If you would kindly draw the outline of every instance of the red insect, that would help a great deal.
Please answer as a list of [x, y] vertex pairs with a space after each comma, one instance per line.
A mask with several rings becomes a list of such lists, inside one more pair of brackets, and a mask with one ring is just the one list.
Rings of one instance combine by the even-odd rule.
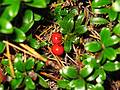
[[55, 44], [61, 44], [62, 42], [62, 34], [57, 32], [55, 32], [53, 33], [51, 39], [52, 37], [52, 43]]
[[53, 53], [54, 54], [59, 56], [63, 54], [64, 53], [64, 49], [62, 45], [54, 44], [56, 45], [53, 45], [51, 49]]

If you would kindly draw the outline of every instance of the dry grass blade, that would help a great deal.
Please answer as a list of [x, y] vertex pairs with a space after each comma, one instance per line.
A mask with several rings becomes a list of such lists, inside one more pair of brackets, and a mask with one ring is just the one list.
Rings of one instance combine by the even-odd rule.
[[7, 55], [9, 62], [10, 69], [12, 77], [14, 78], [15, 76], [14, 69], [12, 64], [11, 57], [10, 53], [9, 46], [10, 45], [6, 44]]

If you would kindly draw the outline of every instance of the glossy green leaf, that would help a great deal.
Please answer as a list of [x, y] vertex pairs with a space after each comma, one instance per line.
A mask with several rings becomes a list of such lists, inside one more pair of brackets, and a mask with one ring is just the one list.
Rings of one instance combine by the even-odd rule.
[[109, 9], [108, 14], [110, 21], [112, 21], [116, 20], [116, 19], [118, 15], [118, 13], [111, 9]]
[[1, 23], [0, 24], [0, 33], [7, 34], [11, 34], [13, 32], [13, 28], [11, 23], [7, 20], [4, 18], [0, 18], [0, 22], [3, 22]]
[[34, 0], [23, 0], [21, 1], [28, 2], [32, 2]]
[[11, 72], [10, 67], [8, 65], [5, 69], [5, 70], [7, 73], [7, 74], [11, 76], [12, 75]]
[[66, 34], [71, 32], [74, 26], [74, 24], [73, 17], [66, 16], [64, 19], [59, 22], [61, 29], [60, 29], [63, 34]]
[[8, 59], [2, 59], [1, 64], [5, 65], [5, 66], [9, 65], [9, 63]]
[[95, 85], [91, 84], [92, 83], [87, 83], [87, 89], [90, 90], [95, 90]]
[[93, 0], [92, 3], [92, 7], [95, 8], [101, 7], [106, 5], [111, 4], [111, 0]]
[[[20, 2], [22, 1], [19, 0], [12, 0], [14, 1], [10, 1], [10, 5], [6, 7], [6, 8], [2, 14], [1, 17], [2, 17], [10, 21], [18, 14], [20, 6]], [[9, 2], [8, 1], [8, 3], [9, 3]]]
[[84, 14], [83, 13], [78, 16], [76, 21], [75, 22], [75, 26], [81, 25], [84, 19]]
[[27, 23], [27, 24], [33, 21], [33, 14], [32, 10], [26, 10], [23, 17], [23, 23]]
[[24, 76], [23, 72], [21, 72], [17, 70], [15, 70], [15, 78], [18, 79], [22, 79]]
[[65, 88], [63, 89], [67, 88], [70, 81], [66, 80], [59, 80], [58, 79], [57, 84], [59, 88]]
[[112, 48], [105, 48], [104, 51], [104, 57], [110, 60], [115, 60], [116, 58], [116, 51]]
[[100, 43], [97, 41], [92, 41], [85, 44], [85, 49], [88, 51], [92, 52], [96, 52], [100, 50], [102, 49], [100, 48], [102, 48]]
[[28, 3], [26, 3], [27, 5], [32, 7], [39, 8], [45, 8], [46, 6], [46, 0], [33, 0], [32, 2]]
[[49, 87], [47, 82], [44, 78], [39, 75], [38, 74], [39, 80], [39, 84], [45, 88], [48, 88]]
[[113, 2], [112, 7], [114, 11], [119, 12], [120, 12], [120, 1], [119, 0], [115, 0], [117, 1]]
[[0, 84], [0, 90], [5, 90], [4, 87], [4, 85], [2, 84]]
[[19, 89], [20, 84], [21, 84], [23, 79], [22, 78], [20, 79], [13, 79], [11, 82], [11, 86], [13, 90], [17, 89], [18, 87]]
[[108, 8], [94, 8], [92, 9], [93, 13], [98, 14], [107, 14], [109, 10]]
[[[60, 74], [64, 74], [63, 75], [68, 77], [69, 78], [76, 78], [78, 73], [77, 74], [77, 69], [75, 67], [69, 66], [65, 66], [67, 67], [62, 68], [62, 73]], [[61, 71], [60, 70], [60, 72], [61, 72]]]
[[30, 90], [35, 90], [36, 86], [35, 88], [35, 84], [29, 76], [26, 76], [25, 79], [25, 83], [26, 87]]
[[103, 69], [106, 71], [110, 71], [111, 72], [115, 71], [120, 70], [120, 62], [116, 61], [114, 62], [108, 62], [103, 65]]
[[77, 44], [81, 43], [80, 42], [80, 37], [79, 36], [75, 36], [75, 34], [72, 38], [72, 43]]
[[81, 69], [79, 73], [81, 77], [85, 78], [85, 77], [89, 76], [92, 72], [93, 70], [93, 66], [89, 64], [87, 65], [86, 65]]
[[21, 27], [19, 28], [25, 33], [30, 30], [31, 26], [32, 27], [34, 23], [34, 21], [27, 23], [23, 23]]
[[71, 88], [74, 88], [74, 90], [85, 90], [85, 81], [82, 79], [75, 79], [77, 80], [72, 80], [69, 85], [70, 85]]
[[116, 49], [116, 53], [119, 54], [120, 54], [120, 47]]
[[40, 70], [45, 64], [41, 61], [38, 61], [36, 67], [36, 71]]
[[12, 3], [11, 0], [3, 0], [1, 1], [7, 5], [9, 5], [13, 3], [13, 1], [14, 1], [16, 0], [12, 0]]
[[102, 28], [100, 34], [102, 43], [103, 43], [106, 47], [109, 41], [108, 39], [110, 38], [111, 32], [110, 34], [110, 29], [105, 27], [106, 28]]
[[104, 90], [104, 86], [103, 88], [102, 84], [96, 84], [94, 89], [92, 90]]
[[64, 42], [64, 49], [66, 53], [69, 53], [71, 51], [72, 47], [72, 41], [68, 39]]
[[75, 24], [75, 31], [74, 32], [79, 35], [84, 33], [87, 32], [87, 27], [84, 25], [78, 25], [76, 26]]
[[40, 48], [44, 47], [49, 44], [47, 43], [49, 42], [43, 41], [41, 42], [40, 42], [39, 46], [40, 44]]
[[101, 25], [102, 24], [106, 24], [110, 22], [108, 20], [101, 17], [93, 17], [95, 18], [91, 18], [90, 21], [92, 24]]
[[97, 78], [96, 77], [96, 82], [99, 83], [103, 84], [103, 83], [106, 78], [106, 74], [104, 70], [103, 69], [99, 69], [99, 73], [98, 71], [99, 74]]
[[20, 29], [16, 28], [15, 27], [14, 32], [12, 37], [15, 42], [21, 42], [25, 41], [26, 37], [25, 33]]
[[24, 72], [25, 71], [25, 67], [21, 56], [17, 55], [15, 58], [14, 63], [14, 68], [19, 71]]
[[120, 35], [120, 23], [118, 23], [113, 29], [113, 33], [117, 34], [115, 35]]
[[31, 47], [35, 49], [39, 49], [40, 47], [40, 42], [37, 40], [33, 38], [31, 38], [28, 42], [28, 43]]
[[34, 13], [34, 21], [39, 21], [41, 19], [41, 15]]
[[95, 80], [98, 75], [99, 75], [99, 69], [96, 69], [93, 74], [89, 77], [88, 76], [87, 81], [91, 81]]
[[120, 38], [115, 35], [111, 36], [110, 38], [108, 38], [107, 42], [109, 43], [106, 43], [106, 47], [115, 45], [116, 44], [120, 42]]
[[25, 65], [25, 69], [28, 71], [32, 69], [34, 66], [34, 60], [35, 62], [34, 58], [28, 58], [26, 61]]
[[3, 53], [5, 48], [5, 44], [4, 43], [0, 41], [0, 54]]

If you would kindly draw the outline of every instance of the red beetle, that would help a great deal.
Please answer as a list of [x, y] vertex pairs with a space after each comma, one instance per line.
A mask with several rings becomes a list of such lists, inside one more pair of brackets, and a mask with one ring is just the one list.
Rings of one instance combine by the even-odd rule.
[[63, 54], [64, 53], [64, 49], [62, 45], [58, 44], [54, 44], [56, 45], [53, 45], [51, 49], [54, 55], [58, 55], [59, 56]]
[[62, 42], [62, 34], [57, 32], [53, 32], [55, 33], [52, 33], [52, 38], [51, 36], [52, 40], [52, 43], [55, 44], [61, 44]]

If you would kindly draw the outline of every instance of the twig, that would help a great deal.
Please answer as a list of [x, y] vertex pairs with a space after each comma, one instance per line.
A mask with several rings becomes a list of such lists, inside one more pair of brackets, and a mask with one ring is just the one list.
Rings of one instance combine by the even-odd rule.
[[42, 56], [38, 53], [32, 48], [25, 44], [21, 44], [23, 43], [19, 44], [19, 45], [33, 54], [37, 56], [36, 57], [45, 62], [48, 60], [46, 58]]
[[9, 46], [10, 45], [6, 44], [7, 55], [9, 62], [10, 69], [12, 77], [14, 78], [15, 76], [14, 69], [12, 64], [11, 59], [9, 48]]
[[50, 74], [48, 74], [45, 72], [40, 72], [40, 74], [45, 76], [55, 81], [59, 80], [60, 79]]
[[[13, 44], [7, 41], [3, 41], [4, 43], [9, 45], [25, 53], [36, 58], [40, 59], [40, 57], [36, 56], [36, 55], [29, 52]], [[45, 61], [47, 60], [42, 60]], [[44, 59], [45, 59], [45, 58], [44, 57]]]

